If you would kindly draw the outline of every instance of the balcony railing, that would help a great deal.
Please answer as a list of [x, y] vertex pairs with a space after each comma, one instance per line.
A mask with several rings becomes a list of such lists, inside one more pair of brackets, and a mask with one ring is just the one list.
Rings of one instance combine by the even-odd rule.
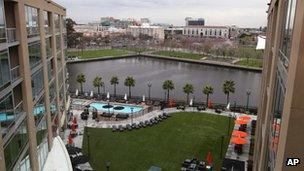
[[16, 36], [16, 28], [6, 28], [7, 36], [7, 42], [10, 43], [17, 41]]
[[20, 65], [19, 65], [15, 66], [15, 67], [11, 69], [11, 73], [12, 81], [14, 82], [20, 78]]

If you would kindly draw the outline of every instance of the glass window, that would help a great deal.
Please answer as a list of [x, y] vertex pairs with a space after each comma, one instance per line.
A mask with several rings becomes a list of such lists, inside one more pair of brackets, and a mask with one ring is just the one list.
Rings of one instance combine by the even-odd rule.
[[43, 11], [44, 25], [46, 35], [47, 34], [51, 33], [50, 32], [50, 17], [48, 12], [47, 11]]
[[43, 95], [36, 104], [33, 108], [33, 113], [35, 117], [36, 125], [39, 124], [41, 119], [43, 118], [46, 111], [45, 104], [45, 95]]
[[53, 57], [52, 56], [52, 51], [51, 42], [51, 38], [50, 37], [45, 39], [46, 43], [46, 52], [47, 58]]
[[61, 51], [61, 47], [62, 43], [61, 40], [61, 36], [60, 35], [56, 35], [56, 48], [57, 52]]
[[54, 16], [55, 30], [56, 33], [60, 32], [60, 15], [59, 14], [55, 14]]
[[38, 19], [38, 9], [33, 7], [27, 6], [25, 6], [26, 20], [26, 25], [28, 36], [29, 37], [33, 37], [38, 35], [39, 34]]
[[292, 37], [293, 27], [295, 15], [296, 5], [297, 0], [288, 0], [290, 1], [286, 1], [285, 8], [286, 13], [285, 24], [282, 36], [281, 49], [281, 55], [283, 55], [287, 58], [289, 58], [290, 54]]
[[48, 73], [48, 80], [51, 81], [54, 75], [54, 59], [50, 59], [52, 60], [48, 61], [47, 65]]
[[32, 91], [33, 99], [36, 99], [42, 90], [44, 86], [43, 75], [42, 69], [40, 69], [35, 73], [33, 74], [32, 79]]
[[11, 93], [9, 93], [9, 94], [5, 96], [1, 99], [0, 100], [0, 118], [2, 137], [4, 137], [7, 133], [9, 128], [14, 121], [15, 119], [14, 111], [13, 98]]
[[0, 88], [4, 86], [6, 84], [10, 82], [10, 71], [9, 60], [7, 51], [3, 51], [1, 52], [0, 53]]
[[58, 84], [59, 88], [62, 86], [63, 82], [63, 74], [62, 69], [58, 74]]
[[0, 43], [2, 43], [6, 42], [6, 32], [4, 18], [5, 13], [4, 15], [4, 10], [3, 1], [0, 1]]
[[4, 152], [6, 167], [7, 170], [12, 170], [13, 165], [19, 157], [26, 144], [28, 141], [27, 129], [26, 124], [26, 120], [23, 120], [21, 124], [17, 130], [14, 134], [9, 142], [5, 145], [4, 146]]
[[41, 50], [40, 48], [41, 46], [39, 41], [35, 41], [37, 42], [30, 43], [28, 46], [29, 56], [29, 60], [31, 69], [33, 69], [33, 68], [41, 63]]
[[60, 70], [62, 67], [62, 53], [61, 52], [57, 52], [57, 70]]

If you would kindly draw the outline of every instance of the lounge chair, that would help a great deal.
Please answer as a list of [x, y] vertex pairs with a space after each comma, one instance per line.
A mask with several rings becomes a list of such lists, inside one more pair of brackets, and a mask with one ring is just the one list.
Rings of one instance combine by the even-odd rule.
[[126, 127], [127, 130], [131, 131], [132, 129], [131, 125], [129, 124], [127, 124]]
[[117, 126], [115, 125], [112, 126], [112, 131], [115, 132], [117, 131]]

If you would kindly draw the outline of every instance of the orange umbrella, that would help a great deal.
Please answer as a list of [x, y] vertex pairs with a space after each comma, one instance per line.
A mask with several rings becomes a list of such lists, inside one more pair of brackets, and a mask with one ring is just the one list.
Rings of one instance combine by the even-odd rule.
[[73, 144], [73, 139], [71, 135], [69, 135], [68, 138], [68, 144], [71, 145]]
[[235, 137], [231, 139], [231, 142], [235, 144], [244, 145], [242, 144], [247, 144], [247, 140], [243, 138], [237, 137]]
[[239, 125], [243, 125], [248, 123], [250, 121], [248, 120], [239, 119], [235, 120], [235, 123]]
[[242, 131], [234, 130], [232, 133], [233, 136], [242, 137], [246, 137], [249, 135], [247, 133]]
[[211, 165], [213, 161], [213, 158], [211, 152], [209, 151], [206, 157], [207, 164]]
[[76, 124], [73, 123], [71, 127], [72, 132], [73, 131], [76, 131]]
[[245, 115], [238, 117], [238, 119], [246, 120], [250, 120], [251, 118], [251, 116]]
[[75, 116], [73, 119], [73, 123], [77, 125], [77, 118]]

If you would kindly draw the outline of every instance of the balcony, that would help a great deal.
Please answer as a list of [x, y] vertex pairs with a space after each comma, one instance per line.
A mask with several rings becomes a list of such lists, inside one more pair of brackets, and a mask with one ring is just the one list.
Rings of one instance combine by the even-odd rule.
[[7, 39], [7, 43], [12, 43], [17, 41], [16, 36], [16, 28], [6, 28]]

